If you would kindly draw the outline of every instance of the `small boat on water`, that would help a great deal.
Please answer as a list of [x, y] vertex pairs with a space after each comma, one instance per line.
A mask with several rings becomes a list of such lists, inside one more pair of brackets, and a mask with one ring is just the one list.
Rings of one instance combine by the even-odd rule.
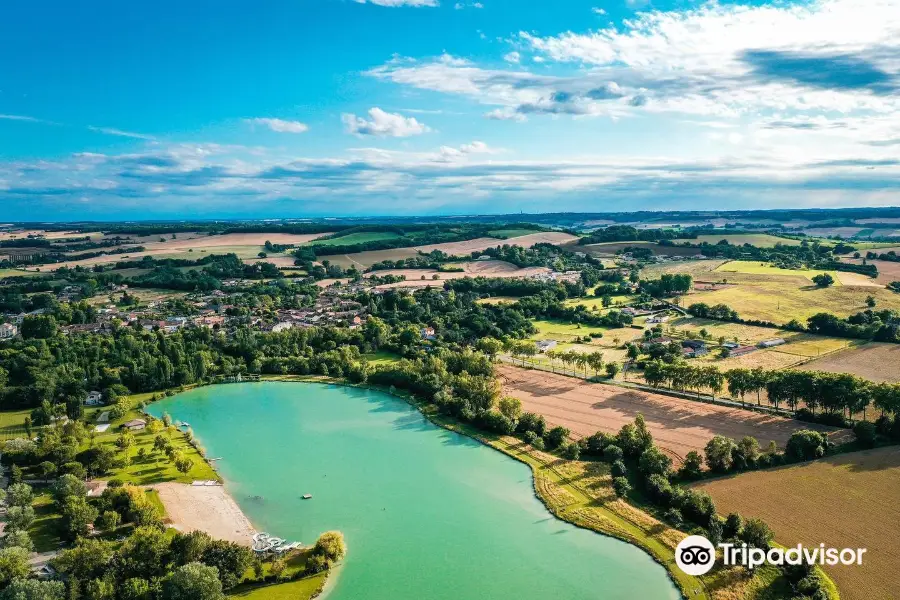
[[306, 494], [301, 497], [305, 500], [312, 499], [312, 495], [310, 494]]

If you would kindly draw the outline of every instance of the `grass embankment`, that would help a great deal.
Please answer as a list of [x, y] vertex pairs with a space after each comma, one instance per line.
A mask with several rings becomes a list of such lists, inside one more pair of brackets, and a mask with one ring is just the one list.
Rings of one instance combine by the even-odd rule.
[[[285, 559], [285, 569], [281, 577], [291, 580], [278, 583], [260, 583], [253, 569], [249, 569], [245, 576], [245, 582], [227, 593], [227, 597], [242, 598], [253, 600], [306, 600], [314, 598], [321, 594], [328, 579], [329, 571], [307, 576], [299, 576], [305, 571], [307, 561], [312, 552], [312, 548], [307, 548], [291, 555]], [[264, 563], [262, 575], [263, 579], [271, 577], [271, 563]]]

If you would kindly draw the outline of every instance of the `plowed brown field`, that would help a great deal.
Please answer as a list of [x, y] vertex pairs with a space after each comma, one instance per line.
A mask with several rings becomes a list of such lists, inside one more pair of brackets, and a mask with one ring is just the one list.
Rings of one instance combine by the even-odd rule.
[[697, 486], [711, 494], [721, 515], [736, 511], [747, 517], [761, 518], [772, 527], [778, 543], [787, 546], [803, 545], [842, 548], [867, 548], [862, 565], [825, 567], [827, 573], [832, 576], [844, 600], [885, 600], [900, 597], [900, 446], [849, 453], [797, 465], [748, 473], [702, 483]]
[[792, 433], [803, 428], [827, 432], [832, 440], [845, 441], [853, 437], [848, 430], [820, 426], [776, 416], [603, 384], [588, 383], [583, 380], [537, 370], [529, 370], [509, 365], [499, 365], [497, 369], [503, 384], [503, 394], [521, 399], [523, 410], [543, 415], [549, 424], [565, 426], [579, 436], [587, 436], [599, 431], [615, 433], [625, 424], [633, 421], [638, 413], [642, 414], [658, 446], [679, 462], [691, 450], [702, 451], [707, 442], [716, 434], [739, 440], [745, 436], [754, 436], [763, 447], [773, 440], [780, 447], [784, 446]]

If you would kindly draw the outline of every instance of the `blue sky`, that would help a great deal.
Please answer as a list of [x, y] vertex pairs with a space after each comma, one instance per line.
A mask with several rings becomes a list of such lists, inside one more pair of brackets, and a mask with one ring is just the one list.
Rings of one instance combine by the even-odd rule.
[[820, 0], [809, 2], [580, 1], [494, 0], [336, 0], [152, 2], [30, 0], [6, 6], [0, 26], [0, 219], [39, 220], [421, 214], [900, 205], [900, 0]]

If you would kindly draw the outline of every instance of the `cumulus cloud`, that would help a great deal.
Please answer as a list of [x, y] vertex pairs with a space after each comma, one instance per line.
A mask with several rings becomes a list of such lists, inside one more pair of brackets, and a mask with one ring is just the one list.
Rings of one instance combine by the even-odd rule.
[[587, 210], [596, 207], [596, 198], [603, 197], [605, 206], [623, 209], [672, 207], [688, 209], [723, 208], [722, 197], [727, 197], [735, 208], [750, 201], [755, 206], [779, 206], [789, 194], [793, 205], [880, 205], [894, 203], [900, 188], [900, 161], [893, 146], [860, 145], [857, 152], [835, 151], [813, 147], [793, 151], [787, 147], [753, 151], [753, 138], [734, 131], [720, 137], [736, 153], [715, 159], [629, 156], [625, 155], [522, 160], [500, 153], [482, 140], [456, 146], [439, 146], [434, 151], [417, 152], [362, 148], [343, 156], [306, 158], [280, 155], [267, 151], [233, 146], [148, 143], [143, 152], [114, 155], [84, 153], [57, 159], [0, 163], [0, 217], [9, 218], [18, 210], [52, 210], [55, 215], [73, 214], [91, 207], [130, 216], [136, 211], [179, 210], [179, 214], [191, 214], [191, 206], [202, 206], [206, 214], [261, 214], [261, 207], [289, 200], [311, 212], [311, 202], [320, 213], [341, 214], [365, 212], [367, 206], [376, 214], [406, 214], [413, 204], [419, 213], [431, 206], [451, 213], [466, 207], [481, 213], [508, 210], [524, 204], [538, 210]]
[[520, 53], [516, 51], [513, 51], [508, 53], [504, 56], [504, 60], [508, 62], [517, 64], [521, 61], [521, 57]]
[[253, 118], [251, 119], [245, 119], [248, 123], [265, 127], [273, 131], [281, 133], [304, 133], [310, 128], [305, 124], [299, 121], [285, 120], [274, 118]]
[[407, 137], [418, 135], [431, 131], [431, 129], [413, 117], [406, 117], [400, 114], [388, 113], [377, 107], [368, 110], [369, 119], [346, 113], [341, 116], [348, 133], [360, 136]]

